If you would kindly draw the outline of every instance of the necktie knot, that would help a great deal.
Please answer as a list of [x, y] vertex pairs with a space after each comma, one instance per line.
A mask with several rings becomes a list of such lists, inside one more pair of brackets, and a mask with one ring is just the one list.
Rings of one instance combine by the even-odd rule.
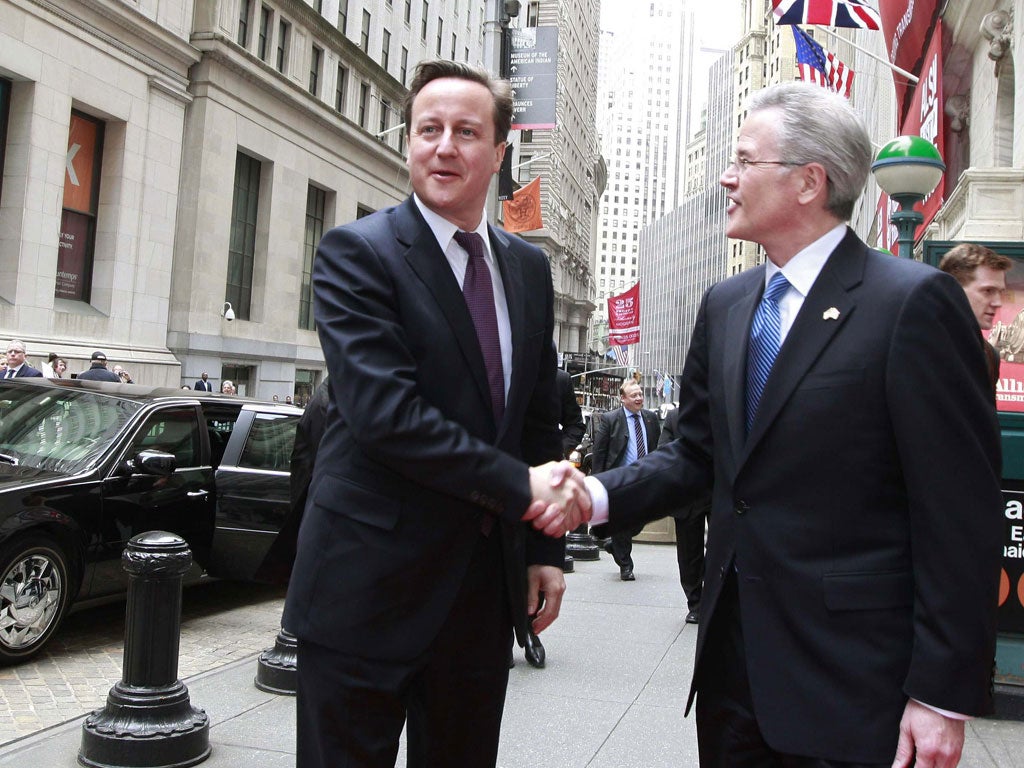
[[765, 290], [762, 301], [771, 301], [777, 304], [779, 300], [789, 287], [790, 285], [784, 274], [780, 270], [770, 280]]
[[459, 245], [468, 253], [471, 258], [483, 258], [484, 254], [483, 239], [475, 232], [467, 232], [459, 230], [455, 233], [454, 238]]

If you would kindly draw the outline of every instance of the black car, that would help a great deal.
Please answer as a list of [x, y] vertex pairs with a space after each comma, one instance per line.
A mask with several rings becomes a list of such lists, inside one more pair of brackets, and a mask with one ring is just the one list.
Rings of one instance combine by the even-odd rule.
[[130, 537], [148, 530], [164, 530], [183, 536], [192, 550], [195, 565], [185, 579], [190, 582], [205, 576], [251, 580], [282, 523], [289, 504], [289, 464], [300, 408], [211, 393], [120, 384], [23, 378], [0, 380], [0, 664], [22, 661], [41, 651], [71, 606], [81, 607], [125, 594], [128, 582], [119, 558]]

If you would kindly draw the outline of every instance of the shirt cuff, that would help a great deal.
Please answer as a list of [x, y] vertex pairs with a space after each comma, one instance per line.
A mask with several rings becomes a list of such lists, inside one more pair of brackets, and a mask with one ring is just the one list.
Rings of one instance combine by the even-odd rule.
[[608, 522], [609, 516], [609, 504], [607, 491], [601, 482], [591, 475], [584, 478], [585, 486], [591, 497], [592, 503], [592, 515], [590, 521], [590, 525], [600, 525]]
[[969, 721], [975, 719], [971, 716], [953, 712], [936, 707], [916, 699], [912, 699], [912, 700], [925, 707], [947, 718], [956, 720]]

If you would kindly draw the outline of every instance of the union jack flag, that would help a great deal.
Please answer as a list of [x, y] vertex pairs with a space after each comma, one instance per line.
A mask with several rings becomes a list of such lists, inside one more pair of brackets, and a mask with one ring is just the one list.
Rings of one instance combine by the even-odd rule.
[[776, 23], [790, 25], [803, 24], [880, 30], [880, 17], [876, 8], [864, 0], [772, 0]]
[[799, 79], [820, 85], [849, 99], [855, 72], [833, 54], [826, 50], [801, 28], [793, 26], [793, 30], [796, 46], [797, 65]]

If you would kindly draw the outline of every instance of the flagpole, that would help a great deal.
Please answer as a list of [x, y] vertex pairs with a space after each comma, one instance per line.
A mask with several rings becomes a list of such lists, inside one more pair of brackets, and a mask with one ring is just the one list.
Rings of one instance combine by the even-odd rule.
[[912, 83], [916, 84], [920, 81], [918, 77], [903, 69], [898, 67], [887, 60], [847, 39], [837, 34], [830, 29], [820, 25], [813, 25], [815, 29], [819, 30], [838, 40], [848, 44], [855, 49], [884, 65], [896, 73], [905, 77]]

